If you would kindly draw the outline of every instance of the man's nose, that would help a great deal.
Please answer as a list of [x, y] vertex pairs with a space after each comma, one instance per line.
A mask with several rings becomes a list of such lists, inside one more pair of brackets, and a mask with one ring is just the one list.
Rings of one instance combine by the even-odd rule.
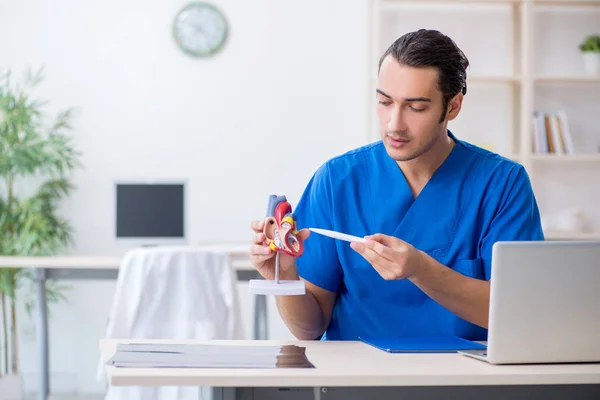
[[399, 107], [395, 107], [391, 110], [390, 114], [387, 129], [390, 132], [403, 132], [406, 130], [406, 126], [401, 109]]

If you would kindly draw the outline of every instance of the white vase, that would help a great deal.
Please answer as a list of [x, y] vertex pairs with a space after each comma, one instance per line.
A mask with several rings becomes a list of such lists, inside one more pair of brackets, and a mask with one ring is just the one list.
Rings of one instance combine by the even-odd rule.
[[0, 377], [0, 397], [4, 400], [22, 400], [24, 397], [22, 377], [19, 375], [11, 374]]
[[583, 58], [584, 70], [587, 75], [591, 75], [593, 76], [600, 75], [600, 53], [596, 52], [582, 52]]

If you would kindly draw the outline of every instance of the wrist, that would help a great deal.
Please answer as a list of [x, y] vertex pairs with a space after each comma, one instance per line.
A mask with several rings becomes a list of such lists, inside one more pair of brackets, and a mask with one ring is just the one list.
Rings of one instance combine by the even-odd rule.
[[408, 279], [416, 284], [420, 281], [426, 276], [429, 264], [428, 263], [428, 255], [421, 250], [417, 250], [417, 255], [414, 270]]

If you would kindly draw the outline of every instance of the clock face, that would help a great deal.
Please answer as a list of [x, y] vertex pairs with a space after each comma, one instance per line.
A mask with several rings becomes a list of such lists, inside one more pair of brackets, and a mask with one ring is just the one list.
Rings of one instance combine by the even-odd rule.
[[173, 26], [173, 33], [176, 41], [183, 51], [192, 56], [197, 57], [204, 57], [212, 54], [219, 50], [226, 41], [228, 30], [228, 26], [227, 21], [223, 14], [213, 5], [206, 3], [195, 2], [187, 5], [176, 15]]

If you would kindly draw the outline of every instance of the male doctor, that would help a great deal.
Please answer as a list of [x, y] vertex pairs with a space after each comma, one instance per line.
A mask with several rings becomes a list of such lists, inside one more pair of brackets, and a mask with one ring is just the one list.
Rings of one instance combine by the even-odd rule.
[[[381, 57], [376, 94], [382, 140], [353, 150], [329, 160], [319, 168], [309, 182], [295, 210], [299, 228], [318, 227], [367, 238], [365, 243], [349, 243], [301, 230], [305, 243], [304, 254], [296, 259], [282, 254], [280, 259], [281, 279], [302, 279], [308, 288], [305, 296], [277, 296], [278, 310], [289, 329], [299, 339], [356, 340], [359, 336], [386, 337], [425, 335], [454, 335], [473, 340], [487, 340], [492, 245], [497, 241], [544, 240], [539, 212], [527, 173], [521, 165], [461, 140], [447, 129], [447, 123], [458, 116], [466, 90], [467, 58], [450, 38], [437, 31], [421, 29], [401, 36]], [[262, 221], [254, 221], [251, 226], [254, 232], [251, 254], [252, 263], [265, 279], [274, 279], [274, 254], [265, 243]]]

